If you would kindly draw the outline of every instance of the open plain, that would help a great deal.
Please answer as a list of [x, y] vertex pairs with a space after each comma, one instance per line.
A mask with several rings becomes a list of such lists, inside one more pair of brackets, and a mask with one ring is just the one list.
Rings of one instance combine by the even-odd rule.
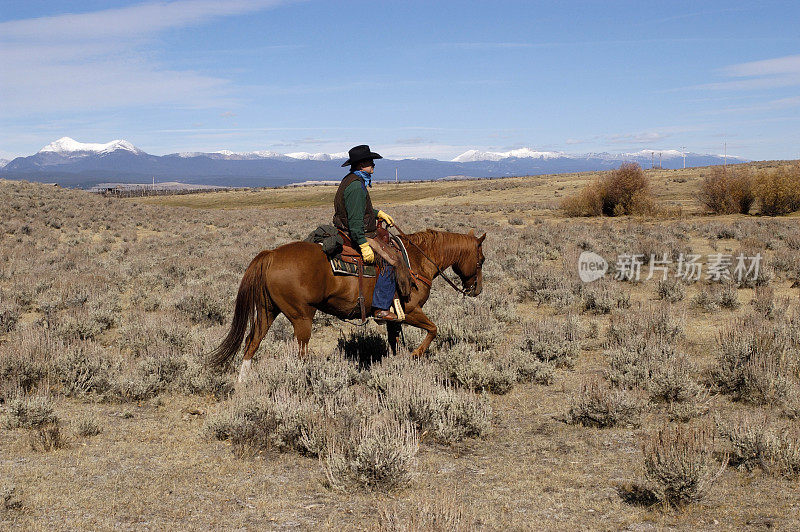
[[[800, 524], [800, 298], [800, 217], [705, 214], [696, 196], [708, 168], [645, 171], [661, 211], [651, 216], [566, 218], [558, 203], [597, 177], [590, 173], [483, 180], [376, 184], [371, 192], [374, 204], [390, 213], [405, 232], [426, 230], [486, 233], [483, 294], [462, 300], [439, 279], [425, 308], [440, 332], [426, 360], [410, 360], [406, 352], [367, 364], [352, 360], [350, 351], [367, 349], [380, 359], [384, 329], [372, 323], [365, 330], [318, 313], [307, 360], [299, 362], [292, 350], [289, 321], [279, 318], [257, 354], [253, 378], [237, 386], [233, 371], [214, 374], [201, 361], [226, 335], [243, 270], [259, 251], [304, 238], [319, 224], [330, 222], [335, 186], [318, 186], [112, 200], [80, 191], [14, 181], [0, 183], [0, 529], [504, 530], [797, 529]], [[729, 255], [762, 258], [758, 271], [741, 280], [676, 279], [679, 256]], [[620, 254], [642, 254], [641, 280], [579, 281], [578, 256], [592, 250], [614, 266]], [[652, 256], [669, 260], [666, 281], [659, 269], [648, 281]], [[668, 478], [671, 466], [690, 482], [677, 490]], [[423, 336], [406, 327], [405, 340], [412, 350]], [[783, 164], [751, 163], [762, 170]]]

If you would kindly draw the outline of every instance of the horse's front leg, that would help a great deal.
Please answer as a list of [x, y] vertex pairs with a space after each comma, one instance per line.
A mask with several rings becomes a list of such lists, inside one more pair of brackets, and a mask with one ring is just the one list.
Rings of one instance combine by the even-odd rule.
[[415, 308], [414, 310], [406, 314], [405, 323], [426, 330], [427, 334], [418, 348], [412, 352], [412, 357], [418, 357], [424, 355], [437, 333], [437, 327], [427, 316], [420, 308]]
[[394, 322], [388, 322], [387, 320], [386, 324], [388, 337], [388, 341], [392, 351], [393, 356], [397, 354], [397, 349], [398, 339], [401, 333], [401, 324]]

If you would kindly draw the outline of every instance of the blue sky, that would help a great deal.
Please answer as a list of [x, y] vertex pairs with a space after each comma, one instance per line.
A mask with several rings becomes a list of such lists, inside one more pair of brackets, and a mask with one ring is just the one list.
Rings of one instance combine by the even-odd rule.
[[169, 2], [0, 0], [0, 158], [29, 155], [62, 135], [83, 142], [104, 142], [123, 137], [151, 154], [214, 150], [298, 152], [340, 152], [363, 142], [385, 155], [451, 158], [469, 149], [501, 151], [522, 147], [580, 153], [594, 151], [621, 152], [685, 147], [694, 152], [721, 153], [725, 141], [729, 153], [755, 159], [800, 158], [800, 2], [695, 2], [601, 1], [568, 2], [370, 1], [185, 0]]

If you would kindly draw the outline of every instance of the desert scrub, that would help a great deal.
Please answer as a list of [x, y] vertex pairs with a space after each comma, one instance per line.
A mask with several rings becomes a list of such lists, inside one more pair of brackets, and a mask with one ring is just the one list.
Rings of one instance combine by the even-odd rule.
[[797, 426], [778, 426], [768, 422], [766, 416], [760, 418], [744, 415], [729, 421], [724, 421], [718, 417], [714, 420], [720, 432], [730, 443], [731, 465], [750, 470], [758, 466], [771, 475], [781, 475], [794, 480], [800, 475], [800, 431]]
[[19, 327], [8, 336], [6, 341], [0, 344], [0, 397], [7, 397], [14, 394], [16, 389], [20, 388], [25, 392], [30, 392], [38, 386], [47, 385], [51, 365], [54, 357], [63, 352], [68, 344], [58, 335], [30, 323]]
[[364, 421], [355, 432], [346, 439], [335, 440], [328, 446], [323, 463], [328, 487], [340, 491], [355, 487], [369, 491], [390, 491], [408, 486], [411, 482], [416, 464], [415, 459], [419, 444], [418, 436], [414, 424], [389, 416], [382, 416]]
[[452, 493], [443, 493], [432, 499], [415, 498], [410, 505], [402, 504], [398, 501], [384, 503], [379, 508], [377, 527], [381, 532], [414, 532], [418, 531], [437, 532], [471, 532], [479, 529], [479, 520], [470, 506], [460, 503]]
[[733, 399], [756, 404], [772, 405], [782, 407], [788, 415], [796, 415], [800, 401], [800, 383], [798, 383], [798, 358], [796, 354], [796, 347], [792, 338], [790, 322], [769, 321], [755, 317], [737, 319], [732, 325], [726, 327], [719, 333], [715, 349], [717, 362], [711, 371], [711, 379], [721, 392], [731, 395]]
[[640, 415], [645, 406], [645, 402], [635, 393], [622, 390], [611, 389], [596, 380], [590, 380], [583, 383], [580, 389], [572, 395], [570, 408], [564, 419], [568, 424], [579, 424], [584, 426], [604, 428], [621, 425], [626, 426], [638, 426]]
[[29, 442], [32, 450], [39, 452], [47, 452], [53, 450], [62, 448], [67, 445], [67, 441], [61, 430], [60, 424], [56, 422], [44, 425], [31, 429], [28, 434]]
[[501, 338], [504, 328], [502, 322], [496, 318], [489, 304], [481, 299], [475, 298], [467, 298], [454, 300], [442, 308], [437, 308], [432, 305], [431, 317], [438, 326], [438, 332], [435, 342], [435, 346], [452, 346], [460, 342], [470, 344], [479, 350], [489, 349]]
[[125, 318], [118, 329], [119, 333], [117, 344], [122, 350], [131, 354], [135, 358], [147, 356], [160, 355], [166, 352], [172, 352], [185, 353], [191, 346], [191, 339], [190, 328], [184, 319], [179, 319], [177, 315], [164, 312], [150, 312], [146, 313], [134, 312]]
[[769, 171], [763, 171], [756, 177], [755, 192], [759, 205], [761, 214], [771, 216], [788, 214], [800, 210], [800, 166], [795, 164], [790, 167], [784, 167]]
[[775, 300], [774, 291], [772, 287], [768, 286], [755, 287], [754, 296], [750, 303], [757, 314], [767, 319], [772, 320], [780, 315], [784, 315], [787, 309], [788, 304], [788, 300], [784, 300], [779, 311], [779, 305]]
[[623, 163], [617, 170], [607, 173], [583, 189], [578, 195], [565, 198], [561, 204], [561, 208], [566, 216], [612, 216], [638, 214], [649, 214], [655, 211], [654, 199], [650, 187], [649, 181], [639, 165], [635, 163]]
[[87, 415], [78, 419], [75, 423], [75, 434], [80, 437], [87, 438], [100, 434], [102, 431], [102, 426], [97, 416], [93, 415]]
[[52, 400], [47, 396], [36, 395], [38, 396], [18, 397], [8, 400], [6, 406], [6, 414], [4, 422], [5, 427], [11, 429], [19, 428], [34, 429], [53, 424], [57, 424], [59, 420], [54, 411]]
[[546, 318], [525, 323], [515, 351], [515, 356], [519, 361], [521, 365], [530, 365], [529, 360], [547, 363], [563, 368], [572, 368], [580, 353], [582, 339], [585, 334], [581, 327], [578, 319], [574, 316], [569, 316], [563, 320], [551, 318]]
[[20, 316], [20, 309], [18, 304], [6, 302], [3, 302], [0, 306], [0, 334], [6, 334], [10, 332], [15, 328]]
[[716, 166], [711, 168], [710, 175], [705, 176], [701, 184], [699, 199], [709, 212], [716, 214], [748, 214], [755, 200], [754, 181], [751, 169], [747, 167], [729, 168]]
[[121, 357], [118, 351], [107, 350], [91, 342], [80, 342], [69, 346], [60, 354], [54, 358], [52, 365], [54, 375], [61, 387], [61, 392], [68, 396], [79, 397], [92, 393], [103, 394], [111, 390], [114, 386], [121, 373]]
[[585, 312], [591, 312], [595, 314], [610, 314], [614, 308], [623, 309], [631, 308], [630, 293], [612, 287], [611, 282], [606, 282], [601, 280], [590, 285], [584, 288], [582, 295], [582, 310]]
[[4, 486], [0, 491], [0, 509], [4, 512], [21, 509], [23, 506], [22, 502], [19, 498], [19, 493], [15, 486]]
[[231, 377], [213, 372], [204, 365], [199, 355], [181, 354], [175, 351], [167, 351], [140, 358], [130, 370], [124, 371], [115, 380], [112, 391], [117, 398], [131, 400], [141, 400], [154, 397], [164, 392], [174, 392], [188, 394], [198, 394], [207, 393], [220, 398], [230, 392], [232, 386]]
[[430, 365], [398, 356], [389, 357], [370, 370], [369, 385], [378, 390], [381, 404], [400, 419], [408, 419], [414, 422], [419, 431], [427, 434], [433, 439], [442, 443], [453, 443], [471, 437], [482, 437], [490, 431], [492, 412], [488, 397], [460, 389], [442, 382], [435, 369]]
[[563, 310], [573, 305], [577, 298], [565, 275], [550, 270], [537, 269], [532, 271], [526, 270], [523, 274], [521, 285], [517, 290], [517, 300], [522, 302], [531, 301], [541, 304], [549, 304], [558, 310]]
[[56, 329], [67, 341], [80, 340], [87, 340], [96, 338], [101, 333], [108, 328], [100, 321], [94, 319], [86, 309], [83, 308], [79, 309], [72, 309], [60, 315], [57, 321]]
[[[657, 342], [632, 343], [611, 349], [607, 354], [609, 361], [608, 380], [615, 386], [627, 389], [640, 388], [648, 393], [651, 402], [669, 404], [676, 417], [685, 418], [691, 412], [699, 413], [707, 402], [708, 396], [707, 392], [695, 379], [696, 369], [687, 356], [676, 349], [671, 343]], [[691, 411], [687, 405], [674, 409], [674, 403], [691, 403], [696, 406]]]
[[221, 325], [225, 323], [231, 306], [229, 302], [224, 300], [209, 293], [199, 293], [186, 295], [180, 298], [175, 305], [175, 308], [185, 314], [193, 322], [199, 324], [208, 323]]
[[664, 279], [658, 281], [656, 289], [656, 294], [660, 300], [675, 303], [684, 299], [686, 294], [685, 284], [680, 280], [672, 278]]
[[11, 349], [6, 345], [5, 348], [0, 347], [0, 398], [5, 398], [20, 390], [24, 392], [31, 392], [47, 375], [47, 365], [41, 361], [27, 355], [26, 353]]
[[339, 430], [348, 430], [350, 425], [377, 409], [377, 398], [370, 393], [358, 394], [348, 386], [353, 383], [353, 373], [358, 371], [352, 363], [335, 354], [326, 359], [314, 357], [304, 361], [298, 358], [296, 348], [288, 347], [275, 359], [268, 359], [255, 366], [244, 382], [239, 384], [233, 397], [222, 403], [206, 422], [206, 431], [216, 439], [231, 441], [236, 455], [252, 454], [264, 451], [295, 451], [316, 456], [323, 451], [330, 433]]
[[280, 388], [268, 396], [260, 394], [242, 398], [234, 396], [233, 405], [213, 416], [207, 423], [207, 430], [217, 439], [231, 441], [236, 456], [243, 456], [264, 451], [288, 451], [292, 450], [314, 454], [321, 450], [315, 446], [306, 447], [303, 434], [314, 429], [320, 420], [320, 413], [317, 406], [309, 395], [304, 396], [293, 393], [284, 388]]
[[677, 342], [684, 336], [685, 324], [685, 313], [676, 311], [673, 306], [666, 303], [652, 305], [640, 310], [634, 310], [611, 317], [606, 335], [606, 346], [637, 345], [642, 343], [659, 342], [673, 344]]
[[488, 352], [481, 353], [475, 350], [471, 345], [464, 343], [457, 343], [451, 347], [440, 349], [434, 359], [442, 375], [450, 381], [473, 391], [486, 391], [498, 394], [503, 394], [509, 392], [517, 380], [517, 375], [514, 369], [494, 362]]
[[[733, 271], [739, 265], [740, 257], [744, 265], [741, 275], [737, 272], [731, 281], [737, 288], [752, 288], [766, 286], [777, 276], [772, 261], [766, 259], [766, 253], [763, 247], [758, 248], [740, 249], [734, 253], [733, 262]], [[757, 269], [753, 263], [758, 259], [752, 258], [758, 255], [761, 256]], [[751, 265], [753, 270], [747, 270]]]
[[484, 434], [489, 430], [491, 412], [488, 401], [472, 393], [443, 384], [430, 363], [412, 360], [405, 356], [388, 356], [365, 371], [359, 372], [357, 364], [336, 351], [327, 357], [316, 356], [303, 361], [297, 357], [296, 349], [289, 348], [280, 357], [261, 362], [238, 388], [232, 399], [225, 401], [207, 423], [207, 430], [214, 438], [232, 441], [236, 454], [242, 455], [265, 451], [289, 452], [293, 451], [314, 456], [324, 456], [334, 438], [341, 442], [356, 434], [360, 425], [366, 420], [377, 415], [392, 416], [404, 424], [409, 423], [438, 441], [449, 442]]
[[701, 309], [707, 312], [714, 312], [726, 306], [735, 308], [738, 307], [738, 299], [735, 293], [731, 294], [729, 289], [727, 294], [723, 295], [722, 290], [716, 285], [710, 285], [701, 289], [692, 299], [691, 303], [693, 307]]
[[650, 492], [655, 500], [665, 505], [677, 507], [704, 499], [727, 464], [726, 458], [720, 467], [714, 458], [714, 440], [712, 431], [706, 427], [694, 428], [681, 425], [673, 426], [666, 425], [645, 438], [642, 448], [644, 460], [644, 488]]

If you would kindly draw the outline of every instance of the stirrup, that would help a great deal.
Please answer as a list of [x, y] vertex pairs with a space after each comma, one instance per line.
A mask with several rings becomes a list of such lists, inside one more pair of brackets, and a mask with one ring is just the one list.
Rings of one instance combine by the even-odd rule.
[[403, 310], [401, 302], [399, 298], [394, 298], [393, 303], [394, 314], [397, 316], [397, 321], [405, 321], [405, 314]]

